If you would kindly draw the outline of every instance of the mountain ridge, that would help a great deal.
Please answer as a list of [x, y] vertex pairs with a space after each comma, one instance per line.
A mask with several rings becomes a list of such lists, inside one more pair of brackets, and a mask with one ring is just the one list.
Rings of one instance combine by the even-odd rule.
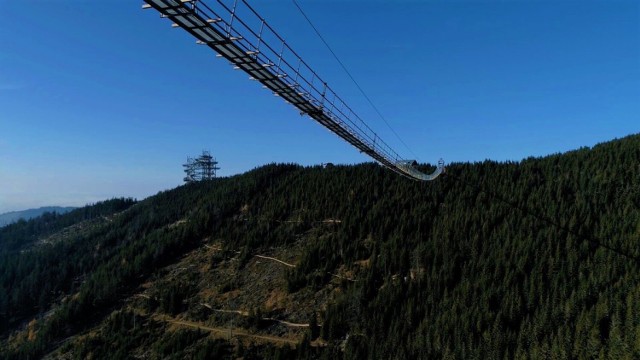
[[78, 207], [46, 206], [44, 207], [34, 208], [23, 210], [16, 211], [12, 211], [0, 214], [0, 227], [2, 227], [21, 220], [28, 220], [42, 215], [47, 212], [51, 213], [55, 212], [59, 214], [63, 214], [72, 210], [76, 209]]
[[[587, 234], [636, 256], [640, 237], [640, 135], [633, 136], [566, 153], [514, 162], [457, 163], [449, 165], [447, 175], [430, 184], [409, 181], [373, 164], [329, 167], [270, 164], [233, 177], [177, 187], [136, 203], [113, 202], [97, 217], [104, 220], [80, 234], [68, 233], [53, 243], [33, 248], [5, 246], [5, 232], [0, 231], [0, 274], [13, 274], [0, 280], [11, 299], [0, 296], [0, 318], [5, 336], [0, 353], [12, 359], [49, 353], [49, 358], [208, 357], [234, 356], [248, 358], [549, 358], [635, 358], [640, 352], [640, 266], [575, 234]], [[564, 228], [555, 227], [491, 197], [494, 193], [555, 221]], [[44, 298], [34, 289], [45, 281], [58, 295]], [[19, 249], [20, 256], [5, 254], [2, 249]], [[20, 309], [21, 319], [6, 318]]]

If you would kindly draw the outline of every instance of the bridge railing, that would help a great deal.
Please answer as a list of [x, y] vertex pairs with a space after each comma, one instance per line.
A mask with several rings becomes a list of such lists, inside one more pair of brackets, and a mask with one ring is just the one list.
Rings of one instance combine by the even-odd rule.
[[345, 130], [392, 163], [396, 163], [402, 158], [368, 126], [342, 98], [317, 74], [257, 12], [253, 7], [244, 0], [211, 0], [207, 1], [199, 0], [190, 1], [174, 0], [183, 3], [204, 17], [213, 20], [210, 24], [230, 39], [247, 54], [249, 54], [283, 82], [294, 89], [310, 103], [322, 111]]

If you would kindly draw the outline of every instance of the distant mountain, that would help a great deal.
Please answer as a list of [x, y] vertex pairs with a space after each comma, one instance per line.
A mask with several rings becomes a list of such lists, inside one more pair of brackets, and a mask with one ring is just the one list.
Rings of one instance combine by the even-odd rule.
[[68, 207], [50, 206], [48, 207], [42, 207], [35, 209], [30, 209], [19, 211], [8, 212], [0, 215], [0, 227], [13, 223], [21, 219], [28, 220], [32, 218], [38, 217], [46, 212], [55, 212], [59, 214], [63, 214], [72, 210], [76, 207]]

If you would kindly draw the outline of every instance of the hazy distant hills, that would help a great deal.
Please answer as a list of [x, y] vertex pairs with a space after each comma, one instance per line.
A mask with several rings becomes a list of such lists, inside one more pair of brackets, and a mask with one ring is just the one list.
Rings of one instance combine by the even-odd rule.
[[13, 223], [21, 219], [27, 220], [33, 218], [37, 217], [41, 215], [46, 212], [55, 212], [59, 214], [63, 214], [72, 210], [76, 207], [68, 207], [50, 206], [48, 207], [42, 207], [35, 209], [29, 209], [21, 211], [16, 211], [0, 214], [0, 227]]

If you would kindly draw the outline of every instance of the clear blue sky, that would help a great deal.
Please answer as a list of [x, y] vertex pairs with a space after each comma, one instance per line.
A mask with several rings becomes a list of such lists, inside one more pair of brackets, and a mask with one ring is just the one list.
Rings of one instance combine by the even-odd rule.
[[[222, 176], [242, 172], [269, 162], [322, 163], [360, 163], [369, 159], [265, 90], [192, 39], [185, 31], [173, 28], [153, 10], [141, 10], [142, 1], [0, 0], [0, 212], [44, 205], [80, 205], [116, 196], [144, 197], [181, 184], [184, 158], [208, 148], [220, 160]], [[450, 161], [513, 160], [576, 149], [640, 131], [640, 1], [321, 1], [299, 0], [301, 5], [399, 135], [422, 162]], [[388, 142], [402, 154], [410, 155], [365, 101], [289, 0], [252, 2], [257, 9], [325, 79]]]

